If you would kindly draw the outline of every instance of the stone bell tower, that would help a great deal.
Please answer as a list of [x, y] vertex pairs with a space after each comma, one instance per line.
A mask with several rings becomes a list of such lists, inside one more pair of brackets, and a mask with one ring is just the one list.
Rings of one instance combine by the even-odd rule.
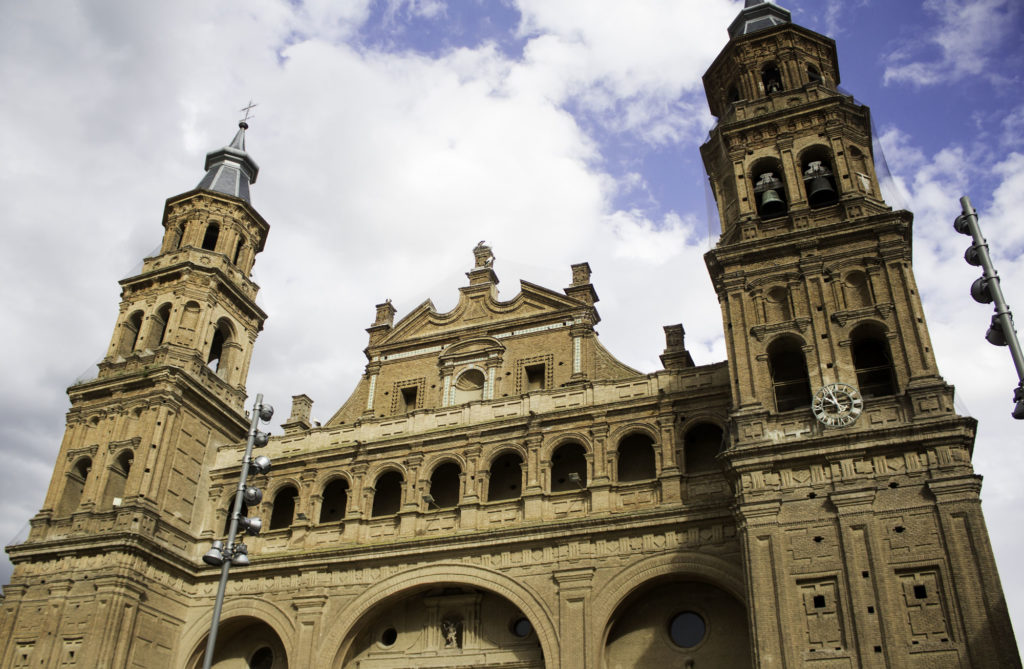
[[718, 206], [722, 230], [718, 244], [705, 257], [722, 309], [731, 380], [731, 442], [722, 457], [735, 482], [737, 522], [745, 555], [751, 628], [758, 665], [771, 666], [988, 667], [1020, 665], [979, 502], [980, 479], [970, 466], [976, 421], [955, 414], [952, 388], [939, 376], [911, 266], [911, 213], [886, 206], [875, 174], [869, 110], [838, 89], [840, 78], [835, 41], [792, 23], [789, 12], [773, 4], [750, 0], [729, 29], [729, 41], [704, 76], [706, 96], [718, 123], [701, 151]]
[[129, 666], [127, 628], [152, 640], [154, 657], [160, 657], [160, 644], [171, 643], [180, 595], [172, 584], [192, 573], [202, 515], [195, 500], [205, 498], [206, 472], [218, 446], [244, 440], [249, 424], [244, 414], [245, 382], [255, 339], [267, 316], [254, 302], [259, 287], [249, 278], [256, 254], [262, 250], [270, 227], [251, 205], [249, 190], [259, 168], [246, 151], [244, 121], [230, 144], [206, 155], [206, 174], [195, 189], [167, 200], [163, 218], [164, 235], [159, 253], [143, 260], [141, 272], [122, 280], [121, 304], [111, 343], [94, 379], [72, 385], [66, 431], [43, 507], [32, 520], [28, 541], [8, 549], [15, 567], [0, 620], [0, 666]]

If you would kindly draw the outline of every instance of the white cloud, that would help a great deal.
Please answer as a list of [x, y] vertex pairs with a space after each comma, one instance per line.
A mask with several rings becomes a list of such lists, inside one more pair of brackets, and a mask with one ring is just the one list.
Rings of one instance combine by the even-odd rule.
[[[960, 0], [926, 0], [924, 8], [935, 15], [938, 22], [937, 26], [924, 26], [922, 38], [906, 43], [888, 55], [889, 64], [885, 72], [885, 83], [908, 83], [920, 86], [954, 83], [970, 76], [980, 76], [994, 83], [1009, 83], [1004, 73], [992, 66], [992, 59], [999, 56], [1005, 39], [1019, 40], [1019, 20], [1021, 9], [1018, 0], [975, 0], [965, 3]], [[927, 56], [928, 52], [937, 47], [940, 53], [937, 58]]]

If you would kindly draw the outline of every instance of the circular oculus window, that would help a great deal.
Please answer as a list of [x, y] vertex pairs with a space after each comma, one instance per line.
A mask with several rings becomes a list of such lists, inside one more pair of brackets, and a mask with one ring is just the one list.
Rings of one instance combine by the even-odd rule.
[[706, 632], [706, 623], [700, 615], [690, 610], [676, 615], [669, 621], [669, 636], [673, 643], [682, 648], [691, 648], [697, 645], [704, 639]]

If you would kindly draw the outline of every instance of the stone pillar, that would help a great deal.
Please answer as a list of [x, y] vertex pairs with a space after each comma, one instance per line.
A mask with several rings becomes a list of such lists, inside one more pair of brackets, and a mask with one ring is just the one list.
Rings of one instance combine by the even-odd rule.
[[291, 666], [315, 666], [315, 659], [318, 649], [316, 645], [317, 638], [316, 629], [321, 619], [322, 610], [328, 598], [324, 595], [296, 596], [292, 602], [292, 607], [296, 612], [296, 620], [298, 625], [297, 640], [294, 646], [295, 658], [289, 658]]
[[585, 568], [554, 572], [553, 577], [558, 590], [559, 659], [561, 669], [584, 669], [586, 664], [587, 649], [599, 640], [588, 639], [587, 610], [594, 568]]
[[738, 504], [736, 509], [737, 523], [744, 552], [744, 565], [746, 573], [748, 617], [751, 645], [754, 650], [754, 667], [776, 667], [797, 666], [787, 661], [781, 620], [782, 606], [777, 565], [782, 561], [782, 550], [777, 532], [777, 519], [782, 503], [777, 500], [766, 500]]

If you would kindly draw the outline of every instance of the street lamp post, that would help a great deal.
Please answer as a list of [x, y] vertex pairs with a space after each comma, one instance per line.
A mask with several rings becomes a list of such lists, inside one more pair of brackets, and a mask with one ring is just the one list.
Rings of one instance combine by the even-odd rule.
[[1014, 327], [1012, 314], [1004, 298], [999, 277], [989, 254], [989, 245], [981, 232], [977, 214], [968, 197], [963, 195], [960, 200], [963, 212], [954, 220], [954, 229], [958, 232], [972, 237], [973, 245], [966, 250], [964, 257], [966, 262], [973, 266], [982, 266], [983, 276], [975, 280], [970, 289], [971, 297], [982, 304], [995, 303], [994, 312], [985, 339], [993, 345], [1009, 347], [1019, 382], [1014, 391], [1015, 406], [1011, 415], [1016, 419], [1024, 419], [1024, 355]]
[[203, 669], [210, 669], [212, 662], [221, 612], [231, 565], [246, 567], [249, 563], [246, 545], [240, 541], [236, 545], [235, 538], [240, 527], [252, 536], [258, 534], [261, 527], [261, 519], [244, 517], [241, 513], [242, 504], [258, 504], [262, 497], [262, 492], [256, 488], [245, 486], [251, 466], [257, 473], [265, 473], [270, 470], [271, 461], [264, 456], [251, 459], [252, 449], [264, 446], [268, 443], [268, 434], [258, 430], [259, 421], [269, 421], [273, 415], [273, 407], [263, 403], [263, 394], [257, 394], [253, 408], [237, 491], [234, 499], [226, 545], [220, 541], [214, 541], [212, 547], [202, 558], [205, 563], [222, 568], [204, 660]]

